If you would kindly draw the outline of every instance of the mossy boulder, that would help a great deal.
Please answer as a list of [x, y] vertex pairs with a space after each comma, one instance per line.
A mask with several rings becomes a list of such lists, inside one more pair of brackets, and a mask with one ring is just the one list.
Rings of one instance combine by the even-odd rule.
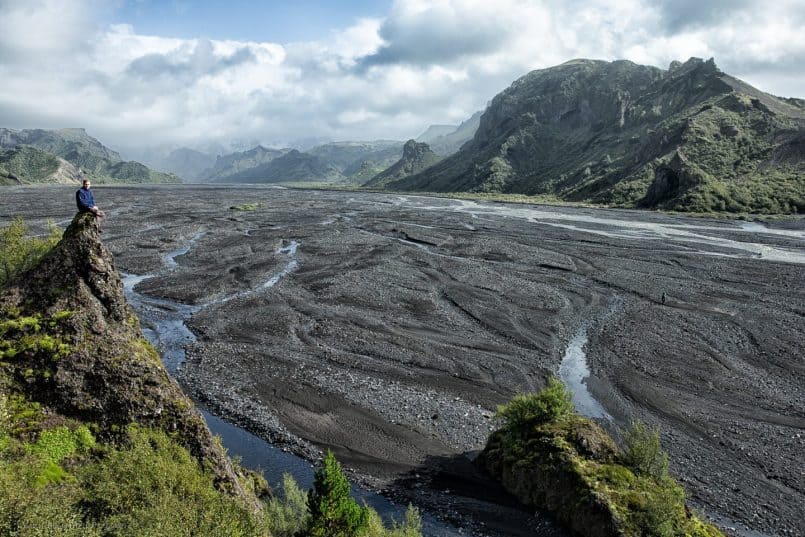
[[657, 477], [638, 473], [625, 465], [623, 455], [611, 437], [595, 423], [576, 414], [557, 421], [546, 422], [537, 420], [508, 424], [491, 435], [477, 462], [502, 483], [506, 489], [528, 506], [551, 512], [575, 534], [587, 537], [695, 536], [714, 537], [723, 535], [715, 527], [700, 520], [685, 506], [683, 489], [669, 476]]

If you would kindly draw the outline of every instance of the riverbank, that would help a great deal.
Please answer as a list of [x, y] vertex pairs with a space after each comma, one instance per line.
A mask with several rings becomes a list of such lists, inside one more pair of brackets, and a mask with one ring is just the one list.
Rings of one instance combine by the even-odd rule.
[[[557, 373], [570, 341], [589, 322], [584, 350], [590, 371], [586, 386], [619, 427], [636, 417], [660, 428], [673, 462], [670, 471], [684, 482], [695, 505], [772, 536], [803, 532], [799, 506], [805, 501], [805, 476], [796, 473], [805, 425], [802, 363], [805, 241], [801, 221], [772, 222], [746, 229], [737, 222], [685, 218], [655, 213], [485, 203], [412, 196], [254, 188], [180, 187], [99, 188], [96, 195], [109, 215], [104, 233], [122, 270], [143, 275], [163, 266], [163, 256], [205, 233], [169, 273], [141, 284], [141, 293], [196, 306], [239, 293], [248, 293], [192, 315], [188, 323], [198, 341], [188, 347], [188, 361], [181, 374], [188, 386], [232, 415], [241, 415], [268, 429], [274, 419], [292, 436], [319, 447], [331, 447], [352, 471], [381, 487], [423, 498], [448, 490], [484, 488], [450, 469], [484, 444], [494, 408], [518, 392], [539, 389], [548, 375]], [[10, 189], [0, 208], [7, 216], [20, 207], [36, 207], [27, 218], [61, 218], [56, 202], [38, 201], [42, 190]], [[296, 268], [275, 287], [250, 293], [288, 264], [288, 256], [277, 252], [297, 240]], [[255, 211], [230, 211], [228, 207], [249, 202], [263, 202]], [[621, 304], [616, 314], [606, 317], [614, 299]]]

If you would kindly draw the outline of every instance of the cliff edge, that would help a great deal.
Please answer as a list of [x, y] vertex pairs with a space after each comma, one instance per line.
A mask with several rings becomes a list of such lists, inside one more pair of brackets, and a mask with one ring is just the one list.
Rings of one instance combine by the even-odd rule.
[[5, 401], [22, 400], [34, 405], [40, 423], [74, 420], [90, 425], [95, 436], [112, 440], [132, 424], [163, 431], [184, 448], [205, 468], [213, 472], [217, 489], [245, 499], [250, 505], [258, 506], [253, 490], [244, 488], [244, 477], [238, 473], [190, 400], [165, 370], [156, 351], [142, 336], [139, 321], [125, 299], [123, 285], [111, 254], [103, 244], [95, 217], [88, 214], [78, 214], [64, 233], [63, 238], [36, 266], [13, 279], [0, 293], [0, 379]]

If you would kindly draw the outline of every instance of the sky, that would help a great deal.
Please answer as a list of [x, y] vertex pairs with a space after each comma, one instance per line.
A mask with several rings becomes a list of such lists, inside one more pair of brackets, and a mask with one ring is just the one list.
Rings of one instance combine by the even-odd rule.
[[283, 146], [321, 140], [409, 139], [433, 124], [457, 124], [485, 107], [491, 98], [530, 70], [549, 67], [575, 58], [620, 59], [666, 68], [672, 60], [713, 57], [721, 69], [773, 95], [805, 97], [805, 0], [357, 0], [353, 1], [137, 0], [0, 0], [0, 127], [21, 128], [81, 127], [114, 149], [166, 146], [209, 147], [211, 143], [243, 148], [257, 144]]

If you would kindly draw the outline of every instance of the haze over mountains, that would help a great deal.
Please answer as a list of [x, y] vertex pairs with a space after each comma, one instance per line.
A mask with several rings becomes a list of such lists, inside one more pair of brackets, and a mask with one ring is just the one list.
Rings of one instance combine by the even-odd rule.
[[396, 190], [546, 195], [569, 201], [582, 201], [629, 207], [655, 207], [680, 210], [773, 213], [800, 213], [805, 205], [805, 100], [771, 96], [719, 70], [714, 61], [692, 58], [684, 63], [675, 62], [666, 70], [625, 61], [610, 62], [580, 59], [526, 74], [492, 99], [486, 110], [477, 112], [459, 125], [434, 125], [406, 145], [402, 141], [330, 142], [304, 150], [258, 146], [245, 151], [216, 155], [188, 148], [177, 148], [149, 162], [169, 174], [154, 172], [137, 162], [128, 162], [80, 129], [14, 131], [0, 129], [0, 180], [6, 183], [73, 181], [79, 168], [101, 181], [142, 182], [176, 181], [178, 175], [187, 182], [266, 183], [293, 182], [344, 183]]

